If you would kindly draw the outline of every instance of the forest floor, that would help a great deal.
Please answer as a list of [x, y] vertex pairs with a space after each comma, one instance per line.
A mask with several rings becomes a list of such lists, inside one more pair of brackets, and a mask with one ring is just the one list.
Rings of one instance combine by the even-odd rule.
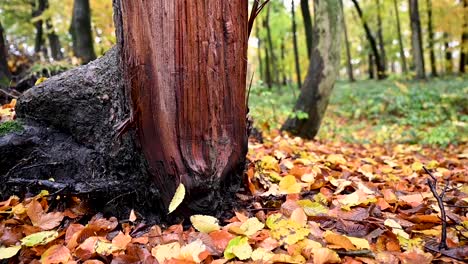
[[393, 80], [378, 83], [371, 81], [338, 84], [318, 139], [313, 141], [289, 136], [278, 132], [278, 126], [291, 112], [296, 92], [288, 88], [267, 89], [253, 86], [250, 98], [251, 115], [263, 132], [263, 143], [251, 138], [249, 144], [248, 165], [244, 178], [244, 186], [237, 195], [243, 207], [233, 208], [235, 217], [222, 221], [209, 216], [198, 215], [190, 217], [191, 227], [187, 229], [181, 224], [170, 226], [159, 225], [147, 226], [135, 211], [126, 219], [106, 218], [98, 214], [90, 219], [78, 198], [62, 211], [49, 210], [59, 197], [51, 197], [46, 191], [25, 200], [14, 196], [0, 204], [0, 258], [15, 263], [222, 263], [228, 262], [287, 263], [465, 263], [468, 259], [468, 197], [467, 98], [468, 80], [460, 78], [433, 79], [427, 82], [408, 82]]

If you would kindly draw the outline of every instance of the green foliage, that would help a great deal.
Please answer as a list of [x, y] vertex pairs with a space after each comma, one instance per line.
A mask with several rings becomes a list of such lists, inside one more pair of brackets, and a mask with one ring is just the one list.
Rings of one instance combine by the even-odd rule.
[[55, 75], [55, 74], [63, 72], [70, 69], [74, 67], [74, 66], [66, 61], [54, 61], [52, 62], [38, 62], [36, 63], [30, 68], [29, 73], [30, 76], [41, 77], [46, 76], [44, 77], [49, 77]]
[[[468, 107], [466, 103], [468, 98], [468, 79], [457, 78], [449, 79], [433, 79], [424, 82], [372, 81], [364, 81], [353, 83], [341, 82], [337, 84], [333, 93], [328, 111], [325, 117], [318, 138], [340, 138], [350, 142], [368, 143], [373, 142], [381, 143], [400, 142], [445, 146], [458, 143], [467, 142]], [[276, 88], [269, 90], [263, 87], [254, 87], [251, 92], [250, 101], [251, 114], [257, 125], [263, 129], [268, 128], [279, 128], [287, 116], [296, 115], [298, 116], [302, 113], [292, 113], [295, 97], [290, 88], [286, 87]]]
[[12, 132], [19, 132], [23, 130], [24, 129], [22, 125], [22, 124], [17, 121], [7, 121], [3, 123], [0, 123], [0, 136], [2, 136]]

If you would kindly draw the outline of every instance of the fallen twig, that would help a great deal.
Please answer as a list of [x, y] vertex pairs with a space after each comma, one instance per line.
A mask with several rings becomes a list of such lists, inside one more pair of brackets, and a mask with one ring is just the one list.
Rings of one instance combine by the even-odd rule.
[[443, 198], [447, 190], [448, 186], [448, 184], [447, 183], [440, 195], [437, 192], [437, 180], [435, 176], [425, 167], [423, 166], [424, 171], [432, 178], [427, 180], [429, 186], [431, 191], [436, 199], [441, 212], [442, 227], [441, 238], [439, 245], [439, 250], [446, 249], [448, 249], [447, 240], [447, 225], [446, 214], [443, 201]]

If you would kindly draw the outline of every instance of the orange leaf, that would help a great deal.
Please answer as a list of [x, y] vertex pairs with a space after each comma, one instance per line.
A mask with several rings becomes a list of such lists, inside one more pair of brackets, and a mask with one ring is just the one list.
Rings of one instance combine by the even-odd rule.
[[68, 261], [71, 257], [70, 250], [66, 247], [62, 245], [54, 245], [48, 249], [42, 254], [41, 259], [41, 263], [44, 264], [50, 264], [67, 263]]

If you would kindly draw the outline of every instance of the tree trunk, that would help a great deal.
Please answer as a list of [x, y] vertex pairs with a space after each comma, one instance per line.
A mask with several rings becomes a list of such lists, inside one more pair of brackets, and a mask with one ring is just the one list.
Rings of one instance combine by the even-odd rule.
[[385, 79], [386, 77], [384, 65], [380, 54], [377, 47], [377, 43], [368, 25], [366, 20], [363, 15], [362, 9], [361, 9], [357, 0], [352, 0], [360, 18], [364, 28], [366, 35], [366, 37], [368, 41], [374, 57], [376, 63], [377, 69], [377, 78], [380, 80]]
[[72, 37], [73, 49], [74, 56], [80, 59], [82, 64], [85, 64], [95, 59], [96, 57], [94, 50], [91, 23], [91, 12], [90, 7], [89, 0], [74, 0], [73, 10], [73, 14], [70, 29], [70, 33]]
[[293, 39], [294, 57], [296, 73], [297, 82], [297, 86], [300, 90], [302, 80], [301, 75], [301, 71], [300, 67], [299, 56], [297, 38], [297, 30], [295, 12], [295, 5], [294, 0], [292, 0], [292, 5], [291, 9], [292, 15], [292, 29]]
[[255, 22], [255, 30], [258, 43], [257, 48], [257, 53], [259, 66], [260, 80], [265, 80], [265, 76], [263, 62], [261, 49], [262, 47], [262, 42], [260, 34], [260, 29], [257, 22], [256, 24]]
[[273, 42], [272, 37], [270, 23], [270, 16], [271, 6], [267, 6], [266, 17], [266, 23], [265, 25], [267, 33], [267, 41], [270, 58], [270, 62], [272, 67], [272, 71], [275, 75], [270, 75], [271, 78], [274, 83], [275, 84], [279, 84], [279, 77], [278, 70], [277, 61], [275, 53], [275, 50], [273, 46]]
[[11, 77], [9, 70], [7, 61], [8, 55], [8, 50], [6, 46], [6, 41], [4, 37], [3, 27], [2, 26], [1, 21], [0, 24], [0, 88], [5, 88], [9, 86]]
[[468, 63], [468, 14], [467, 16], [468, 8], [468, 0], [463, 0], [464, 15], [464, 19], [462, 35], [460, 47], [460, 53], [459, 72], [461, 73], [465, 73], [466, 71], [466, 66]]
[[404, 49], [402, 37], [400, 22], [399, 13], [399, 9], [398, 7], [397, 0], [394, 0], [394, 6], [396, 18], [397, 30], [398, 36], [399, 50], [402, 67], [402, 70], [404, 74], [407, 74], [408, 72], [407, 64]]
[[[265, 56], [265, 71], [266, 81], [267, 87], [271, 89], [273, 85], [272, 73], [271, 66], [272, 68], [272, 64], [270, 62], [270, 51], [268, 45], [268, 40], [265, 46], [264, 44]], [[267, 20], [266, 18], [264, 21], [263, 19], [263, 25], [266, 30], [268, 26]]]
[[305, 32], [306, 38], [306, 43], [308, 58], [310, 59], [311, 55], [313, 39], [313, 28], [311, 14], [309, 4], [309, 0], [300, 0], [301, 11], [303, 18]]
[[[34, 50], [36, 54], [40, 53], [42, 51], [46, 56], [46, 52], [44, 52], [44, 43], [45, 41], [44, 38], [43, 21], [44, 20], [40, 19], [33, 23], [36, 31], [35, 37], [35, 41]], [[33, 5], [33, 9], [32, 16], [33, 19], [42, 15], [42, 14], [45, 10], [47, 8], [47, 4], [46, 0], [39, 0], [38, 2], [34, 1], [32, 5]], [[36, 5], [37, 2], [37, 7]]]
[[136, 126], [139, 143], [148, 163], [152, 177], [161, 194], [163, 207], [167, 208], [178, 185], [184, 183], [187, 193], [181, 210], [186, 214], [190, 212], [212, 212], [216, 207], [222, 196], [221, 185], [232, 186], [243, 167], [247, 148], [246, 113], [245, 94], [247, 63], [248, 13], [248, 1], [230, 1], [208, 0], [193, 1], [177, 0], [166, 0], [159, 3], [152, 1], [125, 1], [115, 0], [117, 39], [122, 52], [121, 64], [128, 95], [131, 99], [131, 118]]
[[308, 118], [290, 117], [283, 126], [282, 129], [305, 138], [312, 138], [317, 134], [329, 100], [336, 79], [339, 71], [342, 31], [342, 18], [340, 10], [340, 0], [327, 0], [329, 1], [314, 0], [315, 19], [314, 34], [314, 43], [312, 51], [311, 62], [306, 79], [301, 89], [301, 93], [295, 106], [294, 111], [301, 111], [308, 114]]
[[287, 78], [288, 80], [287, 74], [288, 76], [285, 65], [286, 55], [286, 51], [284, 43], [284, 40], [282, 40], [281, 43], [280, 48], [281, 46], [281, 65], [280, 69], [282, 78], [281, 84], [284, 86], [288, 85], [287, 84]]
[[355, 81], [352, 64], [351, 57], [350, 47], [348, 35], [346, 21], [344, 11], [343, 4], [342, 0], [341, 1], [341, 14], [343, 18], [343, 25], [345, 41], [346, 53], [347, 59], [346, 57], [347, 72], [350, 83]]
[[433, 30], [432, 13], [432, 1], [430, 0], [426, 0], [427, 9], [427, 13], [428, 21], [427, 19], [428, 27], [428, 38], [429, 46], [428, 44], [429, 49], [431, 70], [431, 75], [433, 76], [437, 76], [436, 60], [435, 56], [434, 45], [434, 34]]
[[444, 44], [445, 62], [445, 73], [448, 74], [452, 74], [453, 72], [453, 58], [450, 46], [449, 45], [449, 37], [448, 33], [444, 33]]
[[55, 32], [51, 22], [50, 20], [47, 20], [46, 23], [48, 33], [47, 34], [51, 51], [51, 57], [55, 60], [59, 60], [63, 59], [63, 54], [61, 50], [61, 46], [59, 37], [58, 36]]
[[386, 74], [387, 68], [387, 64], [385, 48], [385, 44], [383, 34], [382, 18], [381, 13], [381, 0], [377, 0], [377, 19], [378, 29], [377, 34], [379, 42], [379, 49], [381, 58], [381, 62], [383, 65], [382, 67], [384, 71], [385, 76]]
[[425, 79], [425, 69], [424, 60], [423, 45], [421, 27], [420, 18], [419, 13], [418, 0], [409, 0], [410, 23], [411, 25], [411, 41], [412, 45], [413, 61], [416, 71], [416, 78], [421, 79]]
[[369, 52], [368, 57], [368, 75], [370, 80], [374, 79], [375, 77], [375, 73], [374, 75], [375, 70], [374, 63], [375, 62], [374, 57], [371, 52], [370, 54]]

